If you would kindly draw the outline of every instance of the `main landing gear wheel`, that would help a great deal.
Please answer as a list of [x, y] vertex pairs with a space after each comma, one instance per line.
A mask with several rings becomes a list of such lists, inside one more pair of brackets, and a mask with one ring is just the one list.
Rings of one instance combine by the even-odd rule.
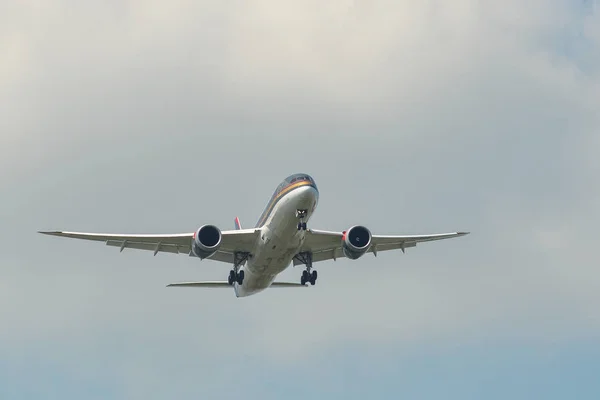
[[242, 285], [244, 278], [244, 271], [242, 270], [237, 273], [233, 270], [230, 270], [228, 281], [229, 285], [233, 285], [235, 281], [236, 282], [240, 285]]
[[310, 273], [306, 270], [304, 270], [301, 277], [301, 284], [304, 285], [309, 282], [310, 282], [311, 286], [316, 284], [317, 276], [317, 272], [318, 271], [314, 270]]
[[242, 266], [248, 258], [250, 254], [249, 253], [235, 252], [234, 255], [234, 265], [233, 269], [229, 272], [228, 281], [229, 285], [232, 285], [237, 282], [239, 286], [243, 284], [243, 282], [245, 273], [244, 270], [239, 270], [240, 266]]
[[302, 285], [306, 285], [309, 281], [311, 285], [315, 285], [317, 278], [317, 271], [312, 269], [312, 253], [308, 252], [303, 252], [297, 254], [294, 258], [299, 261], [303, 264], [306, 265], [306, 269], [302, 273], [300, 281]]
[[297, 229], [300, 230], [305, 230], [307, 229], [307, 225], [306, 222], [299, 222], [297, 226]]

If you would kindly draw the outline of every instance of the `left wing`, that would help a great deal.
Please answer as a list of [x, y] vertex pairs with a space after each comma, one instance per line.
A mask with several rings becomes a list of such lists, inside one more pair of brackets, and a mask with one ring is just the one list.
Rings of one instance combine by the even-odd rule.
[[[39, 233], [56, 236], [79, 239], [105, 242], [106, 245], [111, 246], [120, 247], [120, 251], [126, 248], [153, 251], [155, 255], [159, 252], [181, 253], [191, 255], [191, 243], [195, 233], [165, 234], [117, 234], [95, 233], [72, 232], [62, 231], [40, 231]], [[229, 263], [233, 263], [233, 252], [252, 252], [254, 244], [260, 232], [259, 230], [251, 229], [240, 230], [222, 231], [222, 243], [218, 251], [206, 259], [210, 259]]]
[[[301, 251], [308, 251], [312, 252], [312, 261], [315, 262], [345, 257], [342, 248], [343, 232], [336, 232], [310, 229], [306, 231], [305, 240]], [[415, 247], [418, 243], [453, 238], [466, 235], [470, 232], [454, 232], [448, 233], [422, 235], [372, 235], [371, 244], [367, 252], [377, 254], [378, 252], [399, 249], [403, 251], [407, 248], [411, 247]], [[294, 257], [294, 266], [302, 263]]]

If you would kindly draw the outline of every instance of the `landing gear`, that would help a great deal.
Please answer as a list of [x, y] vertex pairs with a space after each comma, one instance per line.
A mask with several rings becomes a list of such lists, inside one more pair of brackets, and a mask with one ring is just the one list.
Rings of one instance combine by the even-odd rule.
[[297, 210], [296, 211], [296, 216], [299, 220], [297, 227], [298, 227], [298, 230], [305, 230], [307, 229], [307, 225], [305, 221], [304, 220], [306, 217], [308, 210], [304, 209], [299, 209]]
[[317, 271], [313, 269], [311, 273], [308, 272], [308, 270], [304, 270], [301, 277], [301, 284], [304, 285], [310, 281], [311, 285], [315, 285], [316, 284], [317, 276]]
[[304, 285], [309, 282], [312, 286], [316, 284], [317, 276], [317, 271], [312, 269], [312, 252], [302, 252], [297, 254], [294, 258], [301, 262], [302, 264], [306, 265], [306, 269], [302, 273], [301, 280], [301, 284]]
[[240, 266], [243, 265], [248, 258], [250, 254], [249, 253], [236, 252], [234, 255], [234, 266], [232, 270], [230, 270], [228, 281], [229, 285], [232, 285], [237, 282], [239, 286], [243, 284], [244, 276], [245, 275], [244, 270], [239, 270]]
[[237, 274], [234, 270], [230, 270], [228, 281], [229, 285], [233, 285], [236, 281], [239, 285], [242, 285], [244, 277], [244, 271], [242, 270], [237, 272]]

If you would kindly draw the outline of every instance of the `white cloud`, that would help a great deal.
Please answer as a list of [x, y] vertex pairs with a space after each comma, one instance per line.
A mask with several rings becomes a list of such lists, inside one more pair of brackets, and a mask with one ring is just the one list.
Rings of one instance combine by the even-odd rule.
[[[594, 239], [599, 195], [596, 187], [600, 89], [598, 16], [579, 17], [567, 2], [425, 2], [274, 2], [265, 0], [251, 3], [141, 2], [89, 4], [17, 5], [0, 19], [3, 61], [0, 70], [0, 101], [6, 114], [0, 121], [0, 183], [9, 195], [2, 210], [2, 241], [10, 250], [1, 256], [5, 268], [0, 284], [6, 300], [0, 303], [3, 343], [22, 349], [39, 340], [100, 341], [106, 329], [156, 348], [172, 339], [191, 353], [237, 354], [230, 344], [238, 339], [250, 353], [264, 351], [278, 363], [301, 359], [343, 341], [376, 342], [383, 346], [410, 346], [418, 341], [517, 336], [538, 340], [573, 337], [600, 329], [597, 303], [600, 276], [594, 266]], [[427, 244], [402, 254], [319, 265], [320, 285], [307, 291], [276, 291], [237, 301], [230, 292], [164, 291], [162, 285], [177, 279], [223, 279], [226, 266], [191, 263], [186, 257], [150, 257], [137, 253], [118, 254], [105, 247], [32, 236], [36, 229], [175, 230], [186, 224], [229, 221], [239, 212], [245, 224], [253, 223], [278, 179], [297, 170], [311, 170], [323, 191], [317, 225], [336, 230], [358, 219], [379, 232], [469, 229], [473, 235], [448, 243]], [[574, 48], [585, 42], [588, 52], [571, 56], [556, 45], [556, 38]], [[299, 269], [286, 272], [282, 279], [298, 279]], [[572, 34], [580, 26], [583, 38]]]

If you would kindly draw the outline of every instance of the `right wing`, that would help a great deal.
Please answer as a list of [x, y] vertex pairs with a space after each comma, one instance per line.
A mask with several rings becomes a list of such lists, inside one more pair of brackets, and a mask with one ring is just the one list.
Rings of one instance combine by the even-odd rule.
[[[153, 251], [155, 256], [158, 252], [176, 253], [191, 255], [191, 243], [193, 239], [194, 233], [167, 234], [118, 234], [96, 233], [73, 232], [63, 231], [42, 231], [38, 233], [49, 235], [79, 239], [105, 242], [106, 245], [111, 246], [120, 247], [120, 251], [126, 248]], [[260, 232], [258, 229], [238, 229], [240, 230], [222, 231], [222, 243], [218, 251], [207, 259], [229, 263], [233, 263], [234, 252], [250, 252], [254, 251], [253, 247]]]
[[[343, 232], [336, 232], [310, 229], [306, 231], [305, 241], [301, 251], [308, 251], [312, 253], [312, 261], [315, 262], [346, 257], [342, 250]], [[367, 252], [376, 254], [381, 251], [401, 249], [403, 253], [406, 248], [415, 247], [418, 243], [460, 237], [468, 234], [470, 232], [454, 232], [448, 233], [422, 235], [372, 235], [371, 244]], [[294, 258], [294, 265], [302, 264], [298, 259]]]

